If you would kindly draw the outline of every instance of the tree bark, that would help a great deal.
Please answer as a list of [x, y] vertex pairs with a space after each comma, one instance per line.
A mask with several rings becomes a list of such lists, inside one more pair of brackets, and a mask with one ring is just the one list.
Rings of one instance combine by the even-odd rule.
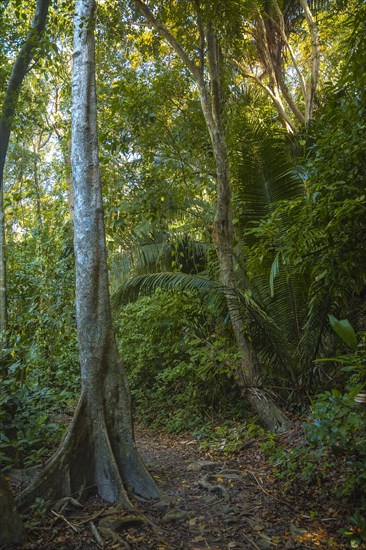
[[76, 267], [76, 299], [77, 323], [82, 386], [81, 398], [72, 423], [61, 445], [40, 476], [20, 497], [20, 506], [25, 508], [38, 496], [54, 501], [64, 496], [95, 492], [108, 502], [121, 502], [126, 507], [132, 507], [130, 497], [135, 494], [148, 499], [157, 499], [160, 495], [154, 482], [141, 461], [134, 442], [129, 388], [122, 361], [118, 353], [113, 330], [110, 306], [103, 209], [98, 152], [95, 73], [94, 34], [93, 28], [94, 0], [77, 0], [74, 22], [74, 50], [72, 96], [72, 165], [75, 208], [74, 214], [74, 240]]
[[226, 141], [226, 134], [223, 122], [221, 100], [222, 93], [220, 60], [221, 54], [217, 38], [210, 21], [205, 25], [204, 34], [210, 80], [210, 89], [206, 84], [202, 60], [199, 66], [192, 61], [175, 38], [154, 16], [143, 0], [133, 0], [155, 29], [163, 36], [176, 52], [195, 79], [198, 87], [203, 113], [212, 144], [216, 165], [217, 195], [216, 211], [213, 227], [213, 237], [219, 262], [220, 279], [224, 287], [231, 323], [241, 357], [241, 365], [236, 374], [239, 386], [251, 405], [265, 424], [272, 430], [279, 432], [286, 430], [290, 424], [288, 419], [262, 387], [259, 366], [250, 340], [244, 331], [245, 321], [238, 295], [234, 267], [232, 209], [230, 174], [229, 162]]
[[25, 530], [21, 519], [15, 507], [13, 496], [9, 487], [4, 478], [0, 475], [0, 545], [20, 544], [24, 541], [25, 535]]
[[226, 140], [226, 133], [222, 118], [222, 111], [220, 98], [222, 94], [219, 45], [214, 31], [209, 23], [207, 30], [207, 44], [211, 89], [210, 95], [200, 86], [200, 94], [203, 111], [210, 136], [216, 162], [217, 178], [217, 197], [216, 212], [213, 227], [213, 237], [218, 257], [220, 269], [220, 277], [225, 289], [227, 304], [234, 333], [241, 357], [241, 368], [237, 373], [237, 379], [243, 393], [260, 418], [271, 430], [279, 432], [286, 430], [289, 425], [288, 419], [262, 387], [260, 370], [254, 350], [250, 340], [244, 332], [245, 321], [237, 290], [233, 259], [234, 255], [233, 246], [232, 201], [229, 161]]
[[6, 332], [8, 327], [7, 308], [6, 260], [5, 247], [5, 233], [3, 191], [5, 160], [7, 153], [14, 115], [16, 110], [20, 88], [27, 72], [35, 50], [39, 44], [40, 38], [45, 28], [50, 0], [37, 0], [35, 13], [31, 28], [25, 41], [16, 58], [5, 94], [0, 117], [0, 334]]

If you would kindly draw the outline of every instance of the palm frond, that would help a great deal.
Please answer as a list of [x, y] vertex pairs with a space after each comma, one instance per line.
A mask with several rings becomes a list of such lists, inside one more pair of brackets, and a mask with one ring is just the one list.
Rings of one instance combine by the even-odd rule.
[[232, 164], [235, 212], [238, 222], [237, 226], [245, 242], [249, 243], [253, 242], [253, 237], [246, 231], [257, 224], [273, 211], [278, 202], [290, 200], [303, 194], [303, 185], [298, 173], [291, 161], [290, 157], [284, 144], [284, 138], [281, 134], [275, 135], [262, 125], [258, 124], [254, 127], [244, 124], [242, 129], [233, 145]]
[[113, 307], [117, 308], [130, 301], [136, 300], [139, 295], [146, 294], [150, 294], [158, 288], [169, 290], [189, 291], [198, 292], [201, 296], [205, 296], [209, 293], [215, 294], [216, 293], [223, 294], [219, 286], [215, 284], [212, 280], [202, 275], [192, 275], [180, 272], [163, 272], [136, 276], [131, 278], [119, 287], [117, 291], [113, 293], [111, 298]]

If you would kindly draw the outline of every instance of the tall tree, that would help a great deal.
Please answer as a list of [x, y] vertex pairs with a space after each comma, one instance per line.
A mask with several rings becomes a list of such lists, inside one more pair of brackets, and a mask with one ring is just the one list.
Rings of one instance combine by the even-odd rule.
[[36, 8], [31, 28], [16, 58], [6, 90], [0, 114], [0, 334], [8, 329], [7, 312], [6, 268], [5, 248], [5, 233], [4, 218], [3, 189], [4, 169], [11, 131], [21, 86], [25, 77], [44, 30], [46, 23], [50, 0], [37, 0], [36, 4]]
[[82, 384], [81, 397], [72, 423], [59, 448], [42, 473], [20, 497], [20, 504], [25, 507], [31, 503], [36, 495], [41, 495], [48, 500], [54, 500], [67, 495], [76, 494], [92, 489], [108, 502], [120, 501], [127, 507], [131, 507], [130, 496], [134, 493], [146, 498], [159, 498], [159, 491], [143, 464], [134, 445], [129, 388], [122, 361], [117, 351], [110, 308], [103, 209], [98, 151], [95, 69], [94, 0], [77, 0], [74, 21], [74, 52], [72, 94], [72, 151], [73, 185], [75, 205], [74, 228], [74, 242], [76, 266], [76, 288], [77, 322]]
[[217, 194], [216, 211], [212, 229], [212, 234], [219, 262], [221, 284], [223, 284], [233, 329], [241, 357], [241, 365], [236, 374], [239, 383], [247, 399], [263, 421], [273, 430], [281, 431], [287, 427], [288, 421], [283, 413], [262, 387], [260, 368], [250, 339], [244, 328], [246, 324], [237, 288], [234, 265], [231, 176], [229, 164], [227, 143], [223, 112], [223, 55], [216, 30], [209, 13], [205, 13], [204, 9], [199, 0], [195, 1], [195, 14], [200, 41], [198, 45], [199, 55], [197, 60], [191, 57], [170, 30], [156, 17], [147, 4], [141, 0], [134, 0], [135, 4], [153, 27], [170, 45], [180, 58], [195, 80], [200, 98], [202, 110], [212, 145], [216, 167]]

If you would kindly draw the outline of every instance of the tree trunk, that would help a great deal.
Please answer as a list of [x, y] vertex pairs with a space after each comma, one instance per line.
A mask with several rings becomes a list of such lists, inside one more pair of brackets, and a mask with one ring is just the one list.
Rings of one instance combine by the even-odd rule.
[[270, 396], [262, 389], [260, 370], [253, 347], [244, 330], [245, 321], [237, 291], [233, 260], [234, 256], [233, 248], [232, 200], [231, 195], [230, 172], [225, 129], [222, 119], [220, 95], [221, 97], [220, 53], [218, 43], [213, 29], [208, 24], [207, 33], [208, 62], [211, 84], [211, 92], [209, 96], [203, 83], [199, 86], [202, 108], [210, 136], [216, 162], [217, 178], [217, 197], [216, 212], [213, 227], [213, 237], [219, 262], [221, 283], [223, 283], [232, 326], [241, 357], [241, 367], [237, 372], [237, 379], [242, 392], [263, 422], [272, 430], [278, 432], [286, 430], [289, 425], [289, 421]]
[[0, 478], [0, 545], [20, 544], [24, 541], [25, 535], [25, 530], [20, 517], [16, 509], [12, 493], [5, 480], [1, 475]]
[[37, 0], [35, 13], [31, 28], [25, 41], [16, 58], [5, 94], [1, 111], [0, 120], [0, 334], [6, 332], [8, 327], [7, 312], [6, 258], [5, 249], [5, 230], [3, 196], [3, 184], [5, 163], [9, 142], [13, 119], [15, 113], [21, 86], [27, 72], [35, 50], [38, 46], [41, 35], [45, 27], [50, 0]]
[[[176, 38], [154, 16], [143, 0], [134, 0], [134, 2], [152, 25], [168, 42], [190, 71], [197, 84], [203, 113], [212, 144], [216, 165], [217, 195], [216, 211], [213, 227], [213, 237], [219, 261], [220, 279], [224, 287], [232, 326], [241, 357], [241, 366], [236, 373], [238, 383], [243, 393], [260, 418], [271, 430], [279, 432], [286, 430], [290, 423], [286, 416], [261, 386], [260, 371], [252, 345], [244, 330], [245, 321], [238, 295], [234, 269], [232, 209], [230, 175], [225, 129], [222, 118], [221, 96], [222, 90], [220, 69], [221, 53], [212, 24], [209, 20], [205, 29], [199, 13], [198, 27], [201, 39], [201, 50], [204, 44], [208, 60], [208, 66], [204, 67], [203, 50], [199, 65], [192, 61]], [[210, 90], [206, 83], [205, 74], [207, 67], [210, 75]], [[200, 11], [198, 2], [196, 8]]]
[[78, 337], [82, 384], [81, 398], [72, 423], [60, 447], [37, 480], [20, 496], [21, 507], [27, 507], [37, 495], [52, 501], [67, 495], [79, 495], [89, 491], [97, 492], [107, 502], [121, 502], [127, 507], [131, 507], [130, 496], [135, 494], [148, 499], [159, 498], [159, 490], [140, 459], [134, 443], [129, 389], [122, 361], [118, 354], [113, 330], [110, 306], [103, 210], [98, 153], [93, 20], [94, 0], [77, 0], [74, 24], [74, 53], [72, 95], [72, 164], [75, 208], [74, 227], [74, 241], [76, 265], [76, 302]]

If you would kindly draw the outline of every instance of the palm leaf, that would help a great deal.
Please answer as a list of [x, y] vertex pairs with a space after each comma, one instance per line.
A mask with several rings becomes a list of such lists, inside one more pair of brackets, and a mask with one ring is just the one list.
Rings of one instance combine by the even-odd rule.
[[197, 292], [203, 297], [210, 293], [222, 293], [219, 286], [215, 284], [212, 280], [202, 275], [192, 275], [180, 272], [162, 272], [136, 276], [131, 278], [123, 284], [119, 286], [118, 290], [111, 296], [113, 307], [119, 307], [128, 302], [136, 300], [138, 296], [145, 294], [151, 294], [158, 288], [169, 290], [173, 290]]

